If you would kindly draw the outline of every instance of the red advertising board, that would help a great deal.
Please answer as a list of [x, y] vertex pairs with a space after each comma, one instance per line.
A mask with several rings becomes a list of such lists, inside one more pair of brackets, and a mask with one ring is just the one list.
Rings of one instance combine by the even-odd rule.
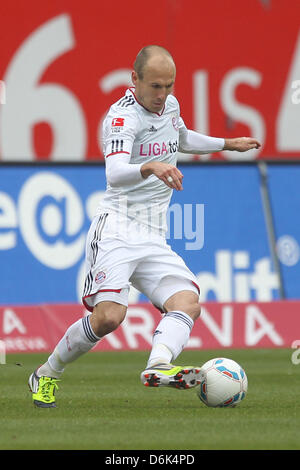
[[[295, 344], [300, 345], [299, 333], [300, 329], [300, 301], [279, 301], [260, 303], [207, 303], [202, 306], [202, 313], [200, 317], [195, 323], [187, 348], [197, 350], [231, 348], [291, 348]], [[7, 353], [36, 352], [50, 352], [64, 334], [68, 326], [87, 313], [81, 305], [73, 304], [61, 305], [55, 305], [0, 307], [0, 339], [5, 348]], [[160, 312], [148, 302], [129, 306], [126, 318], [118, 329], [106, 336], [95, 346], [94, 350], [150, 350], [153, 332], [161, 318]]]
[[[259, 139], [262, 144], [261, 149], [242, 154], [225, 151], [214, 155], [202, 156], [202, 159], [300, 159], [300, 2], [296, 0], [254, 0], [242, 2], [238, 0], [159, 0], [148, 3], [133, 0], [129, 3], [118, 0], [111, 2], [68, 0], [54, 0], [50, 2], [12, 0], [1, 4], [0, 61], [0, 161], [30, 161], [35, 160], [70, 161], [103, 160], [101, 145], [101, 123], [110, 105], [119, 98], [130, 83], [130, 72], [137, 52], [147, 44], [159, 44], [170, 50], [177, 64], [177, 76], [175, 93], [180, 102], [182, 115], [188, 127], [206, 134], [222, 137], [250, 135]], [[188, 156], [184, 159], [193, 159], [199, 157]]]

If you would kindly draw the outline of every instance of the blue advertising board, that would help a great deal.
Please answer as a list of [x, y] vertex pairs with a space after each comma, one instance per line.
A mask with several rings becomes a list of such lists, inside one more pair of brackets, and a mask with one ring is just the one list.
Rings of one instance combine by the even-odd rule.
[[215, 166], [189, 167], [184, 168], [184, 184], [188, 190], [173, 195], [173, 201], [180, 200], [181, 204], [192, 203], [201, 203], [204, 207], [204, 243], [202, 249], [196, 252], [190, 249], [186, 250], [186, 243], [171, 241], [174, 248], [183, 253], [186, 262], [196, 274], [200, 285], [203, 300], [234, 301], [246, 302], [252, 300], [266, 301], [278, 299], [278, 278], [274, 271], [271, 259], [260, 189], [260, 179], [256, 166], [233, 166], [219, 165]]
[[[86, 234], [97, 205], [105, 190], [106, 184], [104, 167], [100, 165], [74, 166], [35, 166], [17, 165], [0, 167], [0, 304], [5, 305], [76, 302], [80, 300], [84, 277], [84, 255]], [[185, 261], [198, 278], [202, 300], [235, 301], [269, 301], [279, 298], [278, 279], [272, 264], [260, 189], [260, 181], [257, 167], [250, 165], [224, 165], [211, 166], [182, 166], [184, 190], [173, 194], [168, 214], [169, 226], [167, 238], [170, 245]], [[296, 231], [292, 220], [299, 211], [299, 203], [293, 205], [292, 197], [282, 202], [281, 194], [280, 177], [273, 168], [271, 186], [274, 203], [278, 234], [289, 234], [299, 241], [299, 224]], [[299, 297], [298, 287], [294, 280], [300, 278], [300, 265], [295, 261], [292, 268], [284, 272], [287, 296]], [[132, 288], [130, 302], [144, 301], [144, 296]], [[300, 177], [299, 172], [293, 178], [295, 190]], [[290, 215], [286, 208], [286, 203], [294, 206]]]
[[268, 167], [268, 183], [270, 191], [276, 238], [276, 248], [280, 263], [280, 268], [282, 273], [284, 293], [287, 298], [294, 299], [300, 299], [300, 225], [299, 221], [300, 217], [300, 164], [291, 164], [286, 166], [280, 165], [273, 165]]

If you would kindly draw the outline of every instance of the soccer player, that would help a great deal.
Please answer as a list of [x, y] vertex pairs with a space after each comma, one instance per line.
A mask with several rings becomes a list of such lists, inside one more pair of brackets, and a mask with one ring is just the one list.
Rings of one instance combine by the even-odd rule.
[[173, 363], [187, 344], [194, 323], [200, 314], [199, 291], [196, 278], [183, 261], [166, 243], [166, 214], [173, 190], [182, 191], [183, 173], [176, 167], [177, 151], [200, 154], [228, 150], [236, 150], [241, 152], [260, 147], [260, 143], [254, 138], [242, 138], [228, 139], [209, 137], [187, 129], [181, 116], [178, 101], [172, 93], [175, 81], [176, 69], [173, 58], [168, 51], [159, 46], [151, 45], [143, 48], [137, 55], [132, 74], [133, 87], [128, 89], [123, 97], [111, 106], [103, 125], [103, 148], [105, 160], [107, 188], [88, 233], [86, 245], [86, 277], [82, 302], [91, 313], [72, 324], [45, 363], [36, 369], [28, 379], [34, 404], [41, 407], [55, 407], [55, 391], [58, 387], [57, 383], [66, 366], [91, 349], [103, 337], [116, 329], [125, 318], [128, 302], [128, 293], [131, 284], [146, 296], [164, 314], [154, 333], [152, 348], [147, 365], [141, 375], [141, 382], [147, 386], [166, 386], [183, 389], [196, 386], [199, 381], [200, 367], [174, 365]]

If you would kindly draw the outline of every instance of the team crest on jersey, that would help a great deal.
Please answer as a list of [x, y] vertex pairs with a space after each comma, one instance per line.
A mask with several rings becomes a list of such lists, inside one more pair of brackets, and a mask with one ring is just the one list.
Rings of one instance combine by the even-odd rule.
[[106, 275], [104, 271], [99, 271], [101, 272], [98, 272], [95, 278], [95, 282], [98, 284], [102, 283], [106, 278]]
[[173, 116], [172, 119], [172, 123], [175, 130], [178, 131], [179, 129], [178, 124], [178, 120], [177, 116]]

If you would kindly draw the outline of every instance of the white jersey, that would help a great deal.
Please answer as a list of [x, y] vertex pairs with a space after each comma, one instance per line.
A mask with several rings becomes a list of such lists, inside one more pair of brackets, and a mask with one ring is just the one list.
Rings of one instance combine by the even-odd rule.
[[[180, 117], [180, 111], [177, 99], [172, 95], [168, 96], [164, 107], [160, 113], [152, 113], [147, 110], [138, 102], [134, 92], [134, 88], [129, 88], [121, 99], [112, 105], [103, 123], [103, 151], [105, 158], [121, 158], [125, 155], [130, 156], [129, 164], [141, 164], [155, 160], [176, 165], [179, 145], [179, 137], [180, 127], [185, 127], [183, 121]], [[172, 189], [154, 175], [152, 175], [136, 184], [112, 187], [108, 182], [105, 194], [98, 208], [97, 214], [104, 211], [111, 211], [122, 213], [126, 212], [127, 217], [147, 226], [154, 232], [164, 235], [167, 229], [166, 216], [172, 193]]]

